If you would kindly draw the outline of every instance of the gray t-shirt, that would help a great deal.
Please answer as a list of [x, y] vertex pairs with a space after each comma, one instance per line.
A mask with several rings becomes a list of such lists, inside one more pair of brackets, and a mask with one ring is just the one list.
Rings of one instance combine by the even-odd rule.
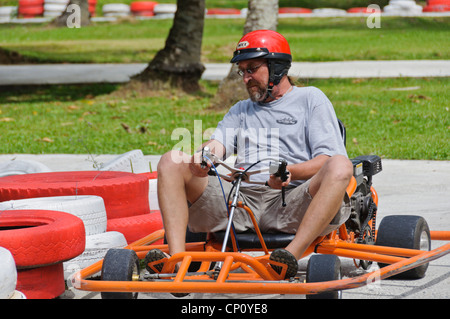
[[[301, 163], [323, 154], [331, 156], [338, 154], [347, 155], [334, 108], [329, 100], [322, 91], [314, 87], [293, 87], [293, 89], [277, 100], [267, 103], [254, 102], [249, 99], [236, 103], [219, 123], [211, 138], [219, 141], [224, 145], [228, 156], [232, 155], [237, 147], [237, 157], [235, 167], [248, 167], [252, 164], [267, 157], [284, 159], [290, 164]], [[253, 175], [251, 180], [266, 181], [269, 173]], [[256, 165], [251, 170], [266, 167], [269, 163], [264, 161]], [[305, 181], [295, 181], [294, 184], [299, 184]]]

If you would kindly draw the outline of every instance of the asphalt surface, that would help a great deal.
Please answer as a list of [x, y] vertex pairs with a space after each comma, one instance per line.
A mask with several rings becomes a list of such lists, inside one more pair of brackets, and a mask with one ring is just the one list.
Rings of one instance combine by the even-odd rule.
[[[377, 225], [384, 216], [395, 215], [419, 215], [424, 217], [427, 221], [431, 230], [450, 230], [450, 161], [408, 161], [383, 159], [383, 172], [374, 176], [373, 183], [379, 197], [379, 207], [377, 217]], [[419, 280], [383, 280], [370, 285], [355, 289], [345, 290], [343, 294], [343, 299], [450, 299], [450, 254], [430, 263], [426, 276]], [[45, 165], [53, 171], [65, 171], [92, 170], [93, 158], [87, 155], [15, 155], [0, 155], [0, 163], [12, 160], [32, 160], [37, 161]], [[258, 299], [262, 300], [277, 299], [304, 298], [304, 296], [290, 295], [263, 295], [259, 294], [249, 295], [223, 294], [192, 294], [181, 299], [195, 299], [206, 300], [227, 298], [232, 299]], [[100, 299], [100, 294], [96, 292], [89, 292], [77, 290], [72, 288], [59, 298], [64, 299]], [[362, 270], [356, 270], [351, 259], [341, 258], [344, 274], [349, 277], [364, 273]], [[151, 294], [140, 293], [139, 299], [176, 299], [172, 295], [159, 293]], [[100, 155], [95, 157], [96, 163], [105, 163], [118, 155]], [[155, 170], [160, 156], [145, 156]], [[306, 269], [307, 258], [299, 262], [300, 271]], [[432, 241], [432, 248], [436, 248], [446, 242], [438, 241]], [[368, 271], [373, 271], [378, 268], [375, 263]]]
[[[148, 65], [144, 63], [137, 63], [133, 64], [51, 64], [29, 65], [0, 65], [0, 86], [17, 85], [75, 84], [84, 83], [121, 83], [128, 82], [131, 76], [137, 74]], [[378, 78], [401, 77], [450, 77], [450, 60], [400, 60], [396, 61], [350, 61], [328, 62], [294, 62], [288, 74], [297, 78]], [[227, 76], [231, 66], [227, 63], [205, 63], [206, 70], [201, 77], [206, 80], [220, 80]]]

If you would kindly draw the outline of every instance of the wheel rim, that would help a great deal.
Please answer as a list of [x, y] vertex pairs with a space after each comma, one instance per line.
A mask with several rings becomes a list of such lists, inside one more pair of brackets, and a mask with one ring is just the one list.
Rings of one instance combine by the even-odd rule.
[[419, 249], [422, 250], [428, 251], [430, 247], [430, 244], [429, 237], [426, 231], [423, 231], [421, 234], [419, 244]]

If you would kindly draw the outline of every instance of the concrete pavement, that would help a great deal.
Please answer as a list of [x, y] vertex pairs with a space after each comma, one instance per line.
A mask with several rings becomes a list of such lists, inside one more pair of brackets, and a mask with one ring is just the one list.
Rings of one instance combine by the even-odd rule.
[[[450, 230], [450, 161], [415, 161], [393, 160], [383, 159], [383, 172], [374, 176], [374, 185], [379, 197], [379, 208], [377, 216], [378, 225], [384, 216], [408, 214], [423, 216], [427, 221], [431, 230]], [[375, 284], [342, 292], [344, 299], [423, 299], [429, 298], [438, 299], [450, 299], [450, 254], [431, 262], [426, 275], [423, 279], [410, 281], [390, 280], [384, 280]], [[9, 154], [11, 155], [0, 155], [0, 163], [12, 160], [31, 160], [38, 161], [54, 171], [92, 170], [93, 158], [87, 155], [69, 155], [65, 154], [45, 155]], [[271, 299], [304, 298], [304, 296], [276, 295], [269, 295], [193, 294], [183, 299], [193, 298], [198, 299], [238, 298], [267, 300]], [[59, 298], [68, 299], [100, 299], [100, 293], [82, 291], [71, 289]], [[345, 276], [355, 276], [362, 273], [361, 269], [356, 272], [351, 259], [341, 258]], [[141, 293], [138, 298], [145, 299], [173, 299], [171, 294], [145, 294]], [[97, 163], [106, 163], [118, 155], [99, 155], [94, 157]], [[145, 157], [152, 165], [155, 170], [160, 157], [155, 155]], [[307, 259], [299, 261], [300, 270], [306, 269]], [[433, 242], [432, 248], [436, 248], [441, 242]], [[369, 271], [377, 270], [375, 263]]]
[[[142, 71], [148, 64], [142, 63], [132, 64], [60, 64], [18, 65], [0, 65], [0, 86], [13, 85], [35, 85], [58, 84], [99, 83], [123, 83], [129, 81], [130, 77]], [[302, 78], [373, 78], [396, 77], [450, 77], [450, 60], [400, 60], [396, 61], [349, 61], [327, 62], [293, 62], [289, 75]], [[201, 78], [208, 80], [221, 80], [229, 73], [230, 63], [205, 63], [206, 70]]]

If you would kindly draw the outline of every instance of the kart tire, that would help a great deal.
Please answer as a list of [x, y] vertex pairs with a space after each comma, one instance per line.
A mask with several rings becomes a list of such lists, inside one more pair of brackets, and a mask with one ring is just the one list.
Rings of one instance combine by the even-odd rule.
[[65, 286], [63, 265], [62, 262], [51, 265], [29, 269], [18, 269], [17, 289], [25, 295], [27, 299], [53, 299], [63, 294], [65, 290]]
[[107, 222], [106, 211], [103, 199], [98, 196], [82, 195], [80, 196], [59, 196], [51, 197], [29, 198], [25, 199], [0, 202], [0, 211], [32, 209], [60, 211], [68, 213], [78, 217], [82, 220], [85, 228], [86, 237], [87, 236], [103, 233], [106, 231]]
[[[128, 244], [140, 239], [154, 232], [163, 228], [162, 218], [160, 211], [156, 210], [152, 211], [148, 214], [108, 220], [107, 225], [107, 231], [114, 231], [122, 233], [125, 237]], [[162, 244], [162, 240], [154, 243], [156, 244]]]
[[[133, 275], [139, 275], [140, 270], [139, 265], [139, 260], [136, 254], [133, 250], [125, 249], [110, 249], [106, 254], [103, 262], [101, 280], [108, 281], [133, 281]], [[131, 292], [101, 292], [101, 299], [136, 299], [139, 293]]]
[[150, 213], [148, 199], [149, 185], [148, 178], [142, 175], [124, 172], [106, 171], [76, 171], [74, 172], [55, 172], [8, 176], [0, 178], [0, 198], [4, 201], [9, 200], [40, 197], [84, 195], [95, 195], [103, 198], [108, 219], [126, 217]]
[[0, 246], [4, 247], [10, 251], [14, 257], [17, 269], [32, 268], [40, 266], [50, 265], [74, 258], [82, 253], [85, 248], [85, 232], [83, 222], [77, 217], [63, 212], [40, 210], [19, 210], [17, 211], [4, 211], [0, 215]]
[[[314, 255], [310, 257], [307, 265], [306, 280], [307, 283], [317, 282], [321, 282], [337, 280], [341, 279], [342, 275], [340, 259], [334, 255]], [[331, 291], [317, 294], [312, 294], [306, 295], [307, 299], [342, 299], [342, 291]]]
[[9, 250], [5, 249], [7, 248], [0, 247], [0, 299], [8, 299], [12, 297], [15, 292], [17, 281], [17, 272], [15, 262], [13, 257]]
[[[425, 250], [429, 251], [431, 247], [430, 231], [426, 221], [422, 216], [404, 215], [395, 215], [384, 217], [381, 222], [378, 229], [375, 245], [400, 248], [415, 249]], [[425, 264], [420, 266], [388, 278], [397, 279], [419, 279], [424, 277], [429, 264]], [[388, 265], [379, 263], [379, 267], [381, 268]]]

